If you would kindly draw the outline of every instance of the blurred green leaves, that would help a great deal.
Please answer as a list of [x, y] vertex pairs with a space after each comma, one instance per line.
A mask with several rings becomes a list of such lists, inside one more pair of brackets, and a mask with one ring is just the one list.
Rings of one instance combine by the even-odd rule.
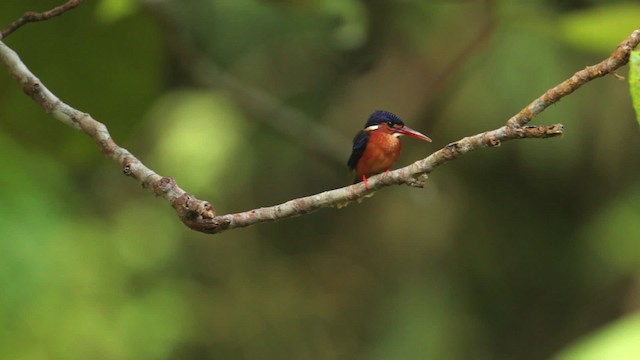
[[202, 91], [181, 91], [168, 94], [159, 99], [151, 110], [148, 116], [153, 122], [158, 141], [154, 153], [153, 163], [159, 164], [164, 171], [174, 175], [180, 184], [194, 192], [219, 187], [222, 176], [232, 168], [242, 171], [249, 169], [250, 158], [243, 148], [245, 144], [247, 127], [246, 120], [233, 103], [220, 94]]
[[627, 316], [605, 327], [593, 334], [582, 339], [558, 355], [554, 360], [600, 360], [605, 359], [628, 360], [636, 360], [640, 351], [640, 312]]
[[136, 11], [138, 5], [138, 1], [128, 0], [101, 0], [98, 4], [96, 11], [97, 17], [105, 21], [111, 22], [112, 21], [116, 21], [126, 16], [130, 15]]
[[560, 23], [560, 35], [570, 44], [578, 48], [604, 54], [612, 52], [620, 41], [638, 27], [640, 16], [640, 4], [636, 2], [624, 2], [622, 3], [613, 3], [601, 4], [581, 10], [572, 12], [562, 16]]
[[474, 340], [480, 337], [479, 326], [469, 321], [459, 303], [464, 300], [455, 296], [447, 285], [440, 282], [428, 283], [420, 279], [415, 279], [412, 283], [403, 285], [391, 300], [386, 313], [387, 319], [383, 319], [379, 324], [380, 338], [376, 342], [371, 359], [375, 360], [396, 359], [463, 359], [466, 355], [464, 348], [457, 342], [454, 334], [467, 333], [476, 335], [470, 337]]
[[338, 25], [335, 30], [335, 41], [339, 48], [346, 49], [353, 49], [363, 44], [366, 39], [368, 23], [366, 15], [366, 9], [360, 0], [323, 0], [318, 2], [320, 7], [320, 11], [328, 16], [335, 16], [338, 20]]
[[640, 246], [638, 246], [638, 237], [640, 233], [640, 191], [640, 187], [630, 189], [611, 203], [599, 214], [591, 225], [585, 229], [586, 237], [590, 240], [595, 253], [599, 255], [620, 273], [635, 273], [640, 275]]
[[[174, 221], [174, 214], [158, 208], [157, 204], [132, 202], [124, 204], [114, 217], [110, 232], [114, 239], [114, 244], [119, 256], [119, 260], [132, 271], [154, 271], [163, 268], [175, 255], [178, 250], [179, 242], [179, 233], [183, 229], [182, 224]], [[140, 224], [153, 224], [162, 223], [163, 227], [155, 226], [140, 226]]]
[[[92, 212], [90, 201], [79, 196], [77, 183], [63, 171], [60, 163], [43, 154], [30, 152], [0, 133], [0, 151], [4, 157], [3, 165], [13, 170], [0, 172], [0, 228], [2, 232], [0, 244], [0, 316], [3, 325], [0, 329], [0, 359], [84, 359], [88, 358], [137, 359], [162, 359], [190, 332], [191, 322], [185, 295], [189, 290], [175, 274], [162, 275], [162, 271], [175, 261], [177, 241], [175, 230], [182, 225], [175, 222], [172, 214], [148, 203], [140, 205], [132, 203], [115, 212], [112, 220], [106, 216], [97, 221]], [[147, 274], [153, 274], [153, 281], [145, 281]]]

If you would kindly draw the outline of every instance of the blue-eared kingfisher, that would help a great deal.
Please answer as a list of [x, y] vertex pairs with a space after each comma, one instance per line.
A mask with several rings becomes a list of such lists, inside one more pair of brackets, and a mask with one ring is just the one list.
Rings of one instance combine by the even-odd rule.
[[393, 165], [398, 158], [401, 150], [401, 143], [399, 137], [405, 135], [425, 141], [431, 142], [430, 138], [406, 126], [400, 117], [390, 112], [379, 110], [372, 113], [365, 124], [364, 129], [357, 133], [353, 140], [353, 145], [352, 152], [347, 164], [350, 169], [355, 171], [356, 176], [354, 180], [354, 184], [363, 181], [368, 189], [368, 183], [367, 178], [376, 174], [386, 171]]

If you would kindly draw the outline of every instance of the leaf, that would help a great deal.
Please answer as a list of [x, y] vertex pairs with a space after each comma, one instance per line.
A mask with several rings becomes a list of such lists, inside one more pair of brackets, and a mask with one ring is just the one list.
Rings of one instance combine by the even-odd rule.
[[630, 60], [629, 81], [630, 93], [632, 100], [632, 105], [635, 111], [637, 120], [640, 124], [640, 51], [635, 50], [631, 52]]
[[588, 360], [605, 359], [628, 360], [637, 359], [640, 352], [640, 312], [627, 316], [609, 325], [592, 335], [588, 336], [566, 349], [560, 354], [553, 359], [557, 360]]

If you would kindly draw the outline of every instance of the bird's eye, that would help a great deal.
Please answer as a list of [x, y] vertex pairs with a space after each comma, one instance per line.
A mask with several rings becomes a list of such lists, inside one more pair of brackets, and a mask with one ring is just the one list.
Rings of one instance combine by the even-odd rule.
[[393, 126], [394, 128], [394, 123], [390, 121], [386, 123], [388, 124], [387, 125], [392, 128]]

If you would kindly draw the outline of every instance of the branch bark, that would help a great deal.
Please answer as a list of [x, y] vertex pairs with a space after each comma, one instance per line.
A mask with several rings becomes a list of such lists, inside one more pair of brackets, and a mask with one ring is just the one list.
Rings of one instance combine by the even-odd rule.
[[547, 91], [508, 120], [504, 126], [458, 140], [433, 153], [427, 157], [403, 168], [370, 177], [368, 189], [361, 183], [292, 200], [275, 206], [259, 208], [239, 213], [216, 216], [215, 208], [208, 201], [199, 200], [179, 187], [173, 178], [159, 175], [147, 167], [129, 151], [117, 145], [110, 135], [106, 126], [94, 119], [87, 113], [80, 111], [61, 101], [33, 74], [21, 60], [16, 52], [0, 41], [0, 60], [26, 93], [48, 113], [55, 118], [93, 138], [104, 155], [118, 163], [126, 174], [171, 203], [183, 223], [193, 230], [213, 234], [236, 228], [303, 215], [327, 207], [341, 207], [366, 197], [383, 188], [393, 185], [406, 185], [423, 187], [427, 176], [439, 166], [469, 152], [483, 148], [499, 146], [502, 142], [515, 139], [556, 137], [563, 134], [563, 126], [559, 124], [547, 126], [527, 126], [531, 119], [551, 105], [593, 79], [612, 73], [628, 62], [630, 52], [640, 43], [640, 29], [637, 29], [622, 42], [609, 57], [597, 64], [576, 72], [573, 76]]

